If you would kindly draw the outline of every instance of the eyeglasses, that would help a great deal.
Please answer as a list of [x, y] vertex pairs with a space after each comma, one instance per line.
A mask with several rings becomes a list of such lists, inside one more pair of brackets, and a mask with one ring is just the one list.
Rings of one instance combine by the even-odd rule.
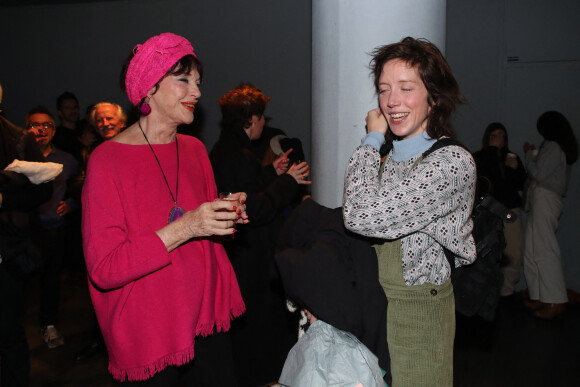
[[55, 128], [55, 124], [52, 122], [41, 122], [43, 123], [35, 122], [31, 122], [33, 123], [29, 123], [27, 127], [29, 129], [35, 129], [41, 127], [44, 129], [51, 129]]

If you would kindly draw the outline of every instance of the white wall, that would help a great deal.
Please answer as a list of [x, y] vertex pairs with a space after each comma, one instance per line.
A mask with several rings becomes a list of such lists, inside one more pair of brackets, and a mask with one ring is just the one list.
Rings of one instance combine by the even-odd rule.
[[47, 105], [55, 115], [55, 98], [66, 89], [73, 92], [79, 97], [82, 110], [92, 103], [108, 99], [129, 107], [128, 98], [119, 90], [118, 79], [123, 61], [135, 45], [154, 35], [164, 32], [173, 32], [189, 39], [205, 68], [202, 96], [194, 125], [200, 126], [200, 136], [210, 148], [218, 138], [220, 114], [217, 101], [222, 94], [244, 81], [252, 82], [272, 99], [265, 115], [272, 117], [271, 126], [282, 128], [289, 135], [303, 139], [306, 155], [310, 153], [309, 135], [310, 123], [311, 0], [280, 1], [258, 0], [247, 1], [225, 0], [127, 0], [86, 3], [32, 6], [0, 7], [0, 82], [3, 86], [7, 117], [21, 126], [27, 110], [39, 103]]
[[[542, 137], [536, 131], [535, 121], [545, 110], [557, 110], [563, 113], [572, 124], [577, 140], [580, 140], [580, 101], [577, 90], [580, 83], [580, 27], [578, 20], [580, 13], [580, 2], [576, 0], [557, 0], [550, 2], [538, 0], [491, 0], [483, 2], [476, 0], [447, 0], [447, 58], [462, 90], [469, 100], [469, 105], [460, 108], [455, 117], [454, 124], [459, 138], [474, 151], [481, 147], [481, 137], [486, 126], [493, 121], [502, 122], [508, 130], [510, 148], [521, 156], [523, 143], [529, 141], [539, 145]], [[580, 197], [580, 161], [572, 167], [572, 176], [558, 233], [562, 249], [566, 279], [569, 288], [580, 290], [580, 254], [576, 245], [580, 232], [580, 206], [577, 201]], [[518, 62], [508, 62], [508, 57], [519, 57]]]
[[445, 0], [393, 0], [389, 1], [379, 0], [313, 0], [313, 73], [312, 90], [313, 94], [312, 147], [312, 196], [325, 206], [337, 207], [342, 205], [344, 173], [351, 155], [365, 133], [365, 118], [368, 111], [378, 106], [369, 66], [372, 51], [377, 47], [399, 41], [406, 36], [429, 39], [445, 52]]

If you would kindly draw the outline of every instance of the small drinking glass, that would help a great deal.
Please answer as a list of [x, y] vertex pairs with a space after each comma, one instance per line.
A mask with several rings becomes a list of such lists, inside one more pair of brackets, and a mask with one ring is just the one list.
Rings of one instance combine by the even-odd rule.
[[[218, 195], [218, 199], [221, 200], [235, 200], [230, 197], [234, 194], [231, 192], [220, 192]], [[223, 235], [222, 238], [225, 241], [232, 241], [234, 238], [234, 234], [230, 234], [228, 235]], [[233, 228], [235, 229], [235, 223]]]
[[229, 200], [231, 199], [227, 199], [234, 193], [230, 192], [221, 192], [218, 194], [218, 198], [221, 200]]

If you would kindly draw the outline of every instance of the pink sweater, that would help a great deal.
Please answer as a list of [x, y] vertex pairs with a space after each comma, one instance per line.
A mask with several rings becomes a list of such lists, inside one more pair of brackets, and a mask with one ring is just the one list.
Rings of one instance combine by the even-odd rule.
[[[102, 144], [91, 155], [82, 197], [83, 213], [83, 239], [91, 297], [109, 354], [109, 370], [116, 380], [146, 380], [169, 365], [183, 365], [194, 358], [194, 336], [229, 330], [232, 316], [239, 316], [245, 309], [234, 272], [222, 245], [206, 238], [192, 240], [169, 253], [155, 231], [165, 226], [173, 203], [160, 169], [148, 145], [128, 145], [110, 141]], [[194, 137], [179, 135], [179, 150], [180, 160], [178, 205], [188, 211], [217, 197], [213, 173], [204, 145]], [[153, 145], [174, 195], [176, 183], [176, 143], [161, 145]]]

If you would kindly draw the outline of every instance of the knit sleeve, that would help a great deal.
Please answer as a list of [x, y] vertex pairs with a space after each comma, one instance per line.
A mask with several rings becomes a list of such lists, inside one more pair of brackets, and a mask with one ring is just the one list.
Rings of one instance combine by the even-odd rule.
[[531, 156], [531, 152], [526, 152], [526, 166], [529, 176], [533, 179], [539, 182], [544, 182], [562, 167], [561, 161], [565, 156], [563, 158], [563, 152], [560, 147], [556, 142], [546, 141], [542, 145], [536, 159]]
[[98, 149], [94, 151], [89, 160], [86, 178], [82, 194], [82, 225], [83, 245], [88, 274], [90, 279], [96, 287], [105, 290], [118, 288], [156, 271], [170, 263], [170, 257], [163, 243], [154, 230], [140, 231], [130, 227], [130, 211], [126, 211], [127, 201], [123, 201], [123, 190], [122, 179], [116, 174], [118, 157]]
[[343, 204], [343, 213], [346, 227], [352, 231], [365, 236], [387, 239], [397, 239], [424, 229], [434, 221], [455, 211], [468, 215], [471, 210], [468, 203], [473, 203], [473, 191], [476, 178], [475, 164], [470, 154], [459, 146], [447, 146], [435, 152], [412, 168], [415, 158], [408, 161], [404, 168], [398, 171], [394, 168], [386, 168], [380, 181], [378, 174], [380, 163], [380, 157], [377, 151], [368, 146], [362, 146], [357, 148], [350, 160], [346, 171]]

